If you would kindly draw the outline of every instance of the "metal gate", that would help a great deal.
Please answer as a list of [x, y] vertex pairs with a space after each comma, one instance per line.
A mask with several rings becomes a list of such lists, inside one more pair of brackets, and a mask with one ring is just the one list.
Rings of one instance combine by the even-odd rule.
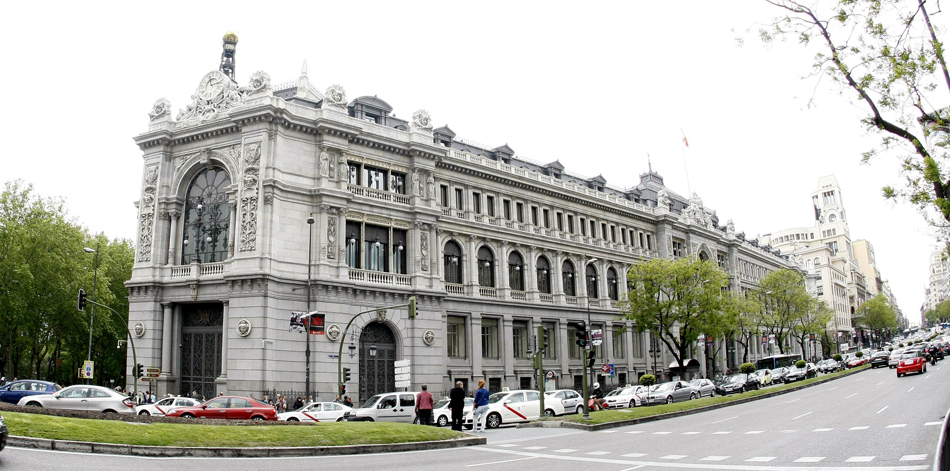
[[182, 311], [181, 374], [181, 395], [210, 398], [216, 395], [215, 379], [221, 374], [221, 350], [223, 315], [223, 306], [219, 304], [209, 304], [207, 305], [184, 305]]
[[359, 401], [361, 402], [376, 394], [395, 391], [394, 364], [396, 357], [396, 347], [395, 336], [388, 326], [379, 322], [371, 322], [364, 327], [360, 336], [359, 377]]

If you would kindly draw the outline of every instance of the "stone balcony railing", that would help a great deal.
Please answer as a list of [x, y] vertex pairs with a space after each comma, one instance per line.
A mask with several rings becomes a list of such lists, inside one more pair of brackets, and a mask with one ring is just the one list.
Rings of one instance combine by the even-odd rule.
[[227, 262], [215, 262], [211, 263], [193, 264], [176, 266], [172, 266], [168, 276], [173, 279], [182, 278], [193, 278], [197, 275], [198, 278], [219, 276], [224, 274]]
[[349, 279], [352, 281], [366, 282], [370, 283], [397, 286], [411, 286], [411, 277], [407, 275], [398, 274], [383, 272], [368, 270], [364, 270], [349, 268]]
[[352, 194], [369, 198], [381, 201], [391, 202], [408, 205], [410, 204], [410, 196], [402, 194], [384, 191], [353, 184], [348, 184], [347, 187]]

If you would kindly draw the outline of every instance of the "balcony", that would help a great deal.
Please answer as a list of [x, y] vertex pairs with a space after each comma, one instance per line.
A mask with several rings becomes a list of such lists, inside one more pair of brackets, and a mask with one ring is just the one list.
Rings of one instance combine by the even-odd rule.
[[496, 298], [500, 296], [498, 296], [498, 290], [493, 287], [483, 287], [479, 286], [479, 295], [482, 297]]
[[369, 188], [353, 184], [348, 184], [348, 189], [352, 194], [381, 201], [410, 205], [410, 196], [397, 193]]
[[514, 300], [523, 301], [527, 301], [527, 299], [526, 292], [522, 291], [518, 291], [512, 290], [511, 293], [511, 298]]
[[213, 263], [194, 264], [175, 266], [171, 267], [169, 276], [173, 279], [180, 278], [191, 278], [195, 277], [195, 267], [197, 267], [197, 275], [199, 278], [204, 277], [210, 277], [223, 275], [225, 271], [225, 264], [228, 262], [215, 262]]
[[462, 284], [450, 283], [445, 283], [445, 289], [448, 294], [459, 295], [464, 295], [464, 288]]
[[351, 269], [349, 271], [349, 280], [356, 281], [395, 286], [411, 286], [411, 280], [410, 276], [406, 275], [367, 270]]
[[554, 299], [553, 295], [549, 294], [541, 293], [539, 295], [540, 302], [545, 303], [552, 304], [554, 303]]

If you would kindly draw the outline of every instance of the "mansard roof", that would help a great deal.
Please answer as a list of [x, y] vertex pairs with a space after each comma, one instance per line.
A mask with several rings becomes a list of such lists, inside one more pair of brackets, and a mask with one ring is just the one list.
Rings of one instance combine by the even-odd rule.
[[350, 102], [349, 106], [353, 106], [356, 104], [361, 104], [365, 106], [368, 106], [379, 109], [387, 113], [391, 112], [393, 109], [393, 107], [383, 100], [378, 98], [377, 96], [363, 96], [356, 98]]

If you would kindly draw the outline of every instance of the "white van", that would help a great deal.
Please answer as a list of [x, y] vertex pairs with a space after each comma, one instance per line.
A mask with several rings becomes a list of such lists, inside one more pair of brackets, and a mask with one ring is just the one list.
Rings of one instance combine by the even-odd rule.
[[415, 411], [416, 399], [419, 392], [393, 392], [375, 395], [363, 403], [360, 407], [346, 413], [343, 418], [348, 421], [387, 422], [413, 423], [415, 419]]

